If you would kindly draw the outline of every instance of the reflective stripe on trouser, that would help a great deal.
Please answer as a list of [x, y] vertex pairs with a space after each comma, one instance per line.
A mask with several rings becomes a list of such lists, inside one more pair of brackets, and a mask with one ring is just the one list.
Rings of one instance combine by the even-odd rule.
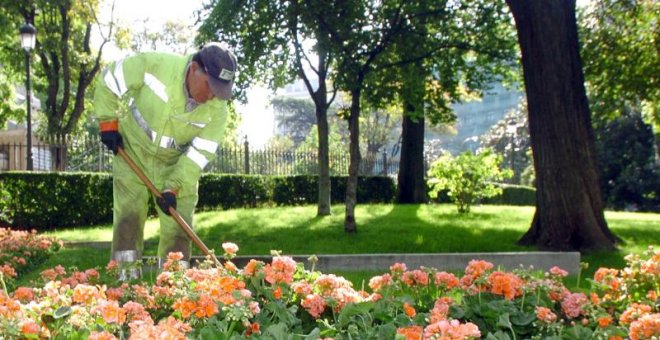
[[[144, 226], [148, 210], [148, 201], [151, 195], [146, 186], [121, 157], [116, 156], [113, 160], [113, 198], [114, 202], [113, 217], [114, 230], [113, 228], [112, 256], [116, 251], [127, 250], [137, 250], [141, 257], [143, 253]], [[186, 234], [172, 217], [163, 213], [156, 203], [160, 224], [160, 238], [158, 252], [158, 256], [166, 259], [168, 252], [182, 252], [185, 260], [191, 257], [191, 242]], [[177, 197], [177, 210], [184, 220], [192, 227], [192, 218], [197, 200], [196, 196], [189, 195], [182, 197]], [[136, 163], [140, 160], [127, 149], [127, 153]], [[159, 183], [154, 183], [157, 188]]]

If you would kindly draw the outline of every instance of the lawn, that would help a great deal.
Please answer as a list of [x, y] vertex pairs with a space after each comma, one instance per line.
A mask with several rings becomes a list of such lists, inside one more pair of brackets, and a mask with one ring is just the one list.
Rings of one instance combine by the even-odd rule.
[[[285, 254], [417, 253], [533, 251], [533, 248], [519, 246], [515, 243], [529, 227], [534, 211], [534, 207], [494, 206], [474, 206], [470, 214], [459, 214], [453, 205], [359, 205], [356, 209], [358, 233], [352, 236], [343, 232], [344, 207], [340, 205], [333, 206], [331, 216], [316, 218], [316, 206], [276, 207], [199, 212], [195, 217], [196, 232], [208, 247], [219, 250], [222, 242], [230, 241], [240, 245], [239, 255], [258, 255], [269, 254], [271, 250], [280, 250]], [[624, 240], [618, 252], [583, 254], [582, 261], [591, 263], [584, 276], [590, 277], [599, 266], [621, 268], [625, 264], [623, 257], [629, 253], [640, 253], [649, 246], [660, 244], [660, 214], [613, 212], [606, 212], [606, 218], [612, 231]], [[82, 268], [105, 265], [110, 256], [108, 249], [74, 248], [64, 250], [44, 264], [45, 268], [60, 264]], [[82, 228], [57, 230], [47, 233], [66, 241], [110, 241], [112, 237], [111, 225]], [[158, 237], [158, 221], [152, 218], [145, 228], [146, 254], [155, 254]], [[339, 273], [355, 282], [379, 273], [357, 273], [343, 272]]]

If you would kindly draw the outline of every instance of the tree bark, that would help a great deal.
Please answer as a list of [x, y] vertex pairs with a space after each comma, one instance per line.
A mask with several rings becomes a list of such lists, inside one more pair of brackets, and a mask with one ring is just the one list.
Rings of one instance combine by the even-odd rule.
[[357, 229], [355, 217], [355, 207], [357, 203], [357, 191], [358, 173], [360, 162], [359, 139], [359, 122], [360, 106], [361, 86], [357, 86], [351, 93], [351, 105], [349, 119], [348, 123], [350, 136], [349, 139], [349, 156], [350, 160], [349, 167], [349, 175], [347, 181], [345, 203], [346, 208], [344, 228], [346, 233], [357, 233]]
[[[424, 157], [423, 153], [424, 141], [424, 117], [422, 116], [415, 119], [404, 113], [402, 124], [402, 130], [401, 153], [398, 177], [398, 184], [397, 203], [404, 204], [423, 203], [427, 203], [427, 194], [426, 185], [424, 179]], [[410, 105], [404, 105], [409, 112]]]
[[523, 245], [535, 245], [542, 249], [559, 250], [613, 250], [617, 238], [609, 231], [603, 212], [604, 208], [598, 183], [594, 139], [579, 51], [575, 13], [575, 0], [507, 0], [516, 23], [520, 47], [528, 105], [530, 134], [536, 175], [536, 210], [530, 229], [518, 242]]
[[329, 169], [329, 130], [327, 118], [327, 107], [324, 105], [318, 105], [317, 103], [316, 108], [317, 126], [319, 142], [318, 155], [319, 172], [318, 185], [318, 197], [317, 216], [326, 216], [331, 214], [330, 205], [331, 207], [331, 187]]

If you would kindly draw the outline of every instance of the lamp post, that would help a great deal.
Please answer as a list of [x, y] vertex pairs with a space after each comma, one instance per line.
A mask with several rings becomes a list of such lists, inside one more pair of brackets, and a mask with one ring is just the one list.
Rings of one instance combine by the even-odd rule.
[[26, 92], [27, 114], [27, 164], [26, 168], [29, 172], [33, 170], [32, 148], [32, 137], [31, 114], [31, 102], [30, 61], [31, 51], [35, 46], [37, 31], [35, 27], [28, 23], [26, 23], [20, 27], [21, 45], [25, 53], [26, 75]]

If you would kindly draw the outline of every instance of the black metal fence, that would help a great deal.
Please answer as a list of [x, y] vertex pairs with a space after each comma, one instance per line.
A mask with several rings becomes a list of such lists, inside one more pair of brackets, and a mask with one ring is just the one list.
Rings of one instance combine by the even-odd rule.
[[[268, 149], [252, 149], [247, 141], [242, 146], [222, 147], [216, 152], [216, 158], [206, 166], [205, 172], [220, 173], [273, 175], [309, 175], [318, 174], [318, 156], [316, 150], [297, 151]], [[97, 138], [69, 140], [62, 138], [32, 144], [32, 155], [34, 170], [51, 171], [110, 171], [113, 155]], [[396, 176], [399, 168], [398, 158], [388, 157], [387, 153], [363, 155], [359, 171], [360, 175], [383, 175]], [[23, 142], [0, 144], [0, 171], [15, 170], [25, 170], [27, 145]], [[329, 162], [331, 175], [347, 175], [350, 161], [348, 152], [330, 153]]]

